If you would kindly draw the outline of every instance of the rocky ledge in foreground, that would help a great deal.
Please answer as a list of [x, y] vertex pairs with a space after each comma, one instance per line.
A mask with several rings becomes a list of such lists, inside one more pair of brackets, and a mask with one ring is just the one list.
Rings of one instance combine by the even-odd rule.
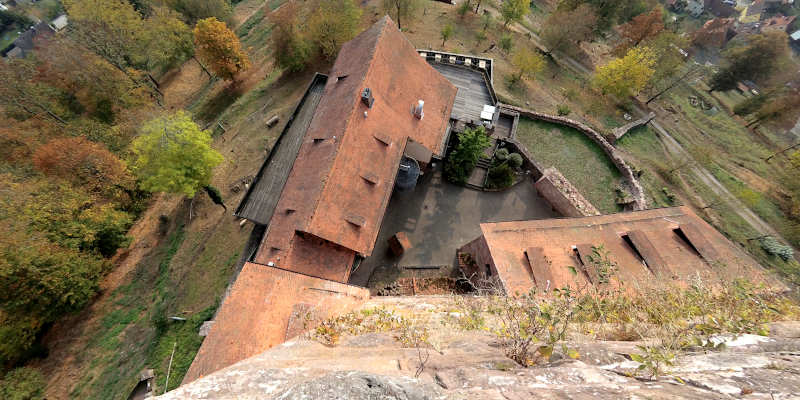
[[404, 348], [394, 333], [375, 333], [342, 337], [334, 348], [306, 338], [297, 338], [267, 352], [212, 374], [164, 395], [162, 399], [480, 399], [672, 399], [676, 398], [699, 399], [719, 398], [776, 399], [800, 398], [800, 322], [782, 322], [771, 325], [771, 337], [751, 335], [719, 336], [715, 340], [727, 342], [716, 351], [698, 351], [681, 353], [667, 375], [651, 380], [636, 376], [640, 364], [630, 356], [641, 352], [638, 342], [601, 341], [571, 342], [567, 345], [579, 354], [578, 360], [556, 353], [549, 363], [522, 368], [504, 356], [493, 335], [487, 333], [442, 330], [438, 333], [436, 349]]

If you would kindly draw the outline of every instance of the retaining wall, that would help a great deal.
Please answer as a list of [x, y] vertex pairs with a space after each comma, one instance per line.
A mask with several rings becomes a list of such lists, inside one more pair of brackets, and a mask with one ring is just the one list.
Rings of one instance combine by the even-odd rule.
[[580, 122], [565, 117], [546, 114], [514, 106], [498, 103], [498, 106], [504, 108], [518, 112], [520, 115], [533, 119], [570, 127], [583, 133], [601, 148], [620, 172], [628, 184], [633, 200], [630, 208], [635, 211], [647, 209], [647, 202], [644, 190], [632, 169], [625, 161], [618, 150], [601, 134], [592, 128]]
[[587, 200], [578, 191], [557, 169], [551, 167], [545, 170], [543, 176], [535, 183], [535, 187], [540, 195], [558, 212], [565, 217], [578, 217], [600, 215], [600, 212]]

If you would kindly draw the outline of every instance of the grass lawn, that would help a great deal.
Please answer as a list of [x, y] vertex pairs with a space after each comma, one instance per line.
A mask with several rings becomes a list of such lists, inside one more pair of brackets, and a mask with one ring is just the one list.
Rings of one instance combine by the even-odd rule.
[[680, 205], [680, 201], [675, 198], [673, 189], [656, 172], [665, 160], [669, 157], [655, 133], [649, 126], [643, 126], [630, 131], [616, 143], [617, 148], [632, 155], [636, 160], [626, 160], [633, 167], [643, 170], [640, 181], [644, 188], [647, 196], [649, 208], [659, 208]]
[[14, 40], [18, 39], [19, 35], [18, 31], [16, 27], [13, 29], [5, 31], [0, 34], [0, 51], [5, 49], [12, 44]]
[[581, 194], [603, 213], [619, 212], [623, 209], [615, 203], [615, 189], [620, 181], [620, 175], [618, 171], [605, 154], [597, 145], [577, 130], [548, 123], [521, 118], [518, 126], [517, 135], [520, 141], [525, 144], [535, 159], [545, 167], [554, 166], [577, 188]]

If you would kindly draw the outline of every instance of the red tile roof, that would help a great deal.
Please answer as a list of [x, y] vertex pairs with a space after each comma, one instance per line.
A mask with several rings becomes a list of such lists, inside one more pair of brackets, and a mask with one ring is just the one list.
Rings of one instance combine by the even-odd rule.
[[[260, 263], [274, 262], [287, 269], [300, 270], [295, 264], [301, 259], [336, 270], [335, 275], [356, 252], [365, 256], [371, 254], [389, 198], [393, 189], [394, 180], [407, 140], [412, 139], [440, 155], [444, 150], [447, 127], [457, 89], [422, 58], [389, 18], [384, 18], [343, 46], [329, 76], [325, 90], [283, 191], [256, 259]], [[305, 253], [313, 250], [313, 246], [305, 246], [302, 253], [296, 250], [296, 232], [304, 232], [330, 242], [325, 253], [335, 253], [333, 265], [324, 257]], [[421, 99], [425, 101], [425, 116], [420, 121], [411, 114], [412, 107]], [[370, 109], [359, 99], [364, 88], [369, 88], [376, 100]]]
[[[598, 273], [589, 259], [593, 246], [602, 246], [608, 253], [608, 258], [619, 265], [609, 285], [625, 285], [629, 290], [669, 282], [684, 284], [698, 277], [709, 283], [741, 277], [747, 277], [756, 282], [766, 282], [779, 286], [754, 260], [686, 207], [675, 207], [616, 214], [576, 218], [507, 222], [481, 224], [483, 236], [461, 249], [473, 255], [477, 265], [491, 264], [508, 294], [526, 293], [535, 286], [540, 290], [566, 286], [579, 287], [589, 284], [598, 284]], [[674, 230], [679, 228], [686, 239]], [[624, 240], [623, 235], [627, 235], [630, 242]]]
[[[229, 295], [216, 316], [215, 322], [183, 380], [185, 384], [205, 375], [261, 353], [295, 336], [306, 328], [313, 328], [313, 322], [350, 311], [369, 298], [369, 290], [261, 265], [247, 263], [234, 284]], [[298, 325], [293, 320], [306, 321], [306, 315], [312, 316], [308, 326]]]

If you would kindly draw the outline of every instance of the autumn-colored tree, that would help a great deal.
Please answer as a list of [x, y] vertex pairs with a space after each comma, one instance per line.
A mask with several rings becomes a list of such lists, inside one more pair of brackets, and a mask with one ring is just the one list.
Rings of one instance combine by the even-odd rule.
[[513, 66], [517, 69], [518, 73], [511, 76], [511, 82], [516, 83], [524, 77], [531, 77], [542, 71], [546, 62], [542, 55], [525, 47], [522, 47], [516, 51], [511, 61]]
[[624, 57], [613, 59], [604, 65], [597, 67], [593, 79], [593, 85], [605, 94], [610, 94], [622, 101], [629, 96], [635, 95], [644, 88], [655, 72], [654, 67], [656, 57], [653, 51], [646, 47], [639, 47], [630, 49]]
[[398, 28], [402, 30], [405, 21], [413, 19], [422, 5], [421, 0], [383, 0], [383, 10], [393, 17], [398, 26]]
[[213, 17], [198, 21], [194, 33], [197, 56], [206, 63], [217, 76], [227, 80], [233, 80], [238, 73], [250, 68], [250, 60], [246, 52], [242, 50], [238, 37], [222, 22]]
[[644, 0], [616, 0], [612, 1], [606, 0], [563, 0], [559, 2], [559, 9], [573, 10], [584, 4], [590, 5], [597, 16], [597, 30], [601, 31], [605, 31], [617, 24], [626, 22], [635, 16], [647, 11], [650, 8]]
[[616, 50], [620, 54], [625, 54], [629, 48], [638, 46], [644, 42], [654, 38], [664, 30], [663, 13], [660, 7], [657, 7], [648, 13], [641, 14], [635, 17], [629, 22], [619, 26], [620, 34], [622, 38]]
[[181, 193], [191, 197], [201, 188], [209, 184], [213, 168], [224, 160], [222, 155], [212, 148], [210, 132], [201, 130], [192, 120], [189, 114], [180, 111], [174, 114], [159, 117], [148, 122], [142, 128], [140, 136], [135, 139], [131, 147], [133, 158], [131, 166], [143, 189], [153, 192]]
[[507, 27], [512, 22], [519, 22], [530, 10], [530, 4], [531, 0], [506, 0], [502, 3], [500, 11], [504, 23], [503, 27]]
[[70, 32], [75, 38], [77, 42], [81, 43], [123, 72], [130, 67], [142, 61], [145, 44], [146, 28], [142, 17], [127, 0], [62, 0], [70, 20]]
[[334, 59], [342, 45], [354, 37], [358, 30], [362, 11], [353, 0], [322, 0], [315, 5], [314, 11], [309, 21], [309, 29], [311, 37], [323, 56], [330, 60]]
[[573, 10], [559, 9], [549, 15], [543, 25], [541, 33], [541, 38], [551, 51], [557, 51], [572, 55], [576, 53], [579, 48], [578, 45], [581, 41], [589, 40], [593, 35], [597, 22], [597, 18], [592, 7], [587, 4], [583, 4]]
[[724, 58], [724, 65], [712, 77], [710, 83], [711, 89], [716, 91], [733, 89], [740, 80], [762, 80], [770, 78], [777, 68], [788, 57], [789, 51], [785, 32], [772, 32], [750, 36], [747, 43], [727, 49], [723, 54]]
[[71, 137], [55, 139], [36, 149], [33, 158], [34, 166], [40, 171], [48, 175], [58, 177], [86, 188], [90, 193], [105, 194], [117, 186], [130, 187], [132, 183], [126, 164], [100, 144], [92, 142], [82, 137]]
[[454, 29], [452, 25], [451, 24], [447, 24], [441, 29], [440, 36], [442, 40], [442, 48], [444, 48], [446, 41], [453, 35]]
[[13, 113], [22, 118], [34, 117], [40, 114], [60, 124], [65, 124], [64, 115], [68, 112], [56, 100], [60, 94], [53, 87], [45, 85], [35, 79], [37, 77], [36, 62], [32, 59], [14, 59], [5, 62], [0, 69], [0, 105], [5, 113]]

